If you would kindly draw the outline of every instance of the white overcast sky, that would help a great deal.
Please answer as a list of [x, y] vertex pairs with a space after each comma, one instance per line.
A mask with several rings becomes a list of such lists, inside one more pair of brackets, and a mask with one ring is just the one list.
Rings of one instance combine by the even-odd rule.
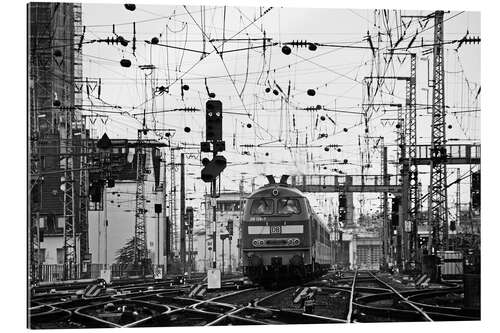
[[[201, 6], [138, 5], [134, 12], [129, 11], [119, 4], [83, 4], [83, 23], [86, 27], [85, 41], [112, 37], [113, 23], [117, 34], [132, 40], [132, 22], [136, 22], [137, 40], [136, 56], [132, 55], [131, 43], [126, 47], [97, 43], [83, 44], [84, 77], [101, 80], [101, 97], [106, 103], [119, 106], [130, 114], [141, 113], [143, 109], [159, 111], [185, 107], [195, 107], [203, 110], [196, 112], [171, 112], [156, 115], [156, 128], [175, 128], [174, 142], [197, 144], [203, 140], [204, 120], [204, 105], [208, 97], [203, 79], [207, 78], [208, 87], [224, 104], [224, 134], [227, 150], [224, 154], [230, 163], [223, 176], [223, 186], [235, 189], [243, 171], [248, 178], [264, 174], [332, 173], [333, 166], [323, 171], [320, 161], [348, 159], [349, 165], [341, 165], [338, 169], [351, 174], [359, 174], [361, 161], [358, 138], [365, 130], [359, 115], [323, 111], [315, 112], [300, 110], [294, 108], [321, 105], [334, 109], [361, 112], [362, 103], [367, 101], [362, 82], [365, 75], [382, 75], [373, 70], [371, 49], [320, 47], [314, 52], [305, 48], [292, 48], [292, 55], [283, 55], [280, 46], [267, 47], [264, 59], [261, 41], [234, 40], [223, 45], [225, 51], [250, 46], [258, 48], [225, 54], [223, 60], [215, 53], [212, 44], [206, 41], [205, 50], [212, 53], [201, 61], [198, 53], [147, 44], [143, 41], [157, 36], [162, 44], [202, 51]], [[369, 46], [365, 38], [369, 30], [375, 44], [377, 32], [386, 32], [382, 14], [376, 14], [373, 9], [359, 10], [341, 9], [283, 8], [275, 7], [261, 18], [253, 22], [267, 7], [227, 7], [224, 27], [224, 8], [206, 5], [203, 30], [206, 38], [263, 38], [263, 30], [273, 42], [283, 43], [297, 40], [340, 45]], [[456, 44], [445, 46], [446, 66], [446, 103], [452, 111], [481, 107], [474, 98], [480, 85], [480, 45], [465, 45], [455, 52]], [[460, 39], [468, 30], [471, 36], [480, 36], [480, 16], [478, 12], [453, 11], [445, 14], [445, 41]], [[99, 120], [92, 126], [97, 137], [106, 131], [111, 138], [136, 137], [141, 116], [109, 114], [106, 124]], [[447, 132], [448, 138], [479, 140], [479, 113], [469, 113], [456, 116], [450, 113], [446, 120], [453, 127]], [[386, 113], [381, 108], [372, 114], [369, 124], [369, 136], [384, 136], [386, 144], [394, 145], [396, 124], [380, 120], [397, 117], [390, 107]], [[427, 62], [422, 54], [422, 48], [414, 48], [417, 55], [417, 104], [426, 104]], [[170, 93], [154, 98], [154, 103], [144, 101], [151, 98], [149, 79], [145, 97], [144, 74], [138, 65], [152, 64], [156, 66], [154, 86], [170, 86]], [[404, 103], [405, 83], [388, 80], [376, 103]], [[413, 45], [420, 45], [422, 36], [426, 45], [432, 42], [433, 20], [423, 27], [414, 18], [400, 47], [407, 45], [417, 30], [421, 31]], [[419, 110], [418, 125], [418, 143], [428, 143], [430, 138], [430, 117], [425, 110]], [[241, 148], [241, 144], [264, 144], [280, 140], [272, 145], [295, 144], [297, 138], [300, 145], [307, 141], [311, 147], [303, 149], [265, 148]], [[286, 92], [290, 81], [291, 95], [288, 111], [285, 101], [281, 107], [281, 98], [265, 91], [268, 81], [275, 90], [274, 81]], [[408, 76], [409, 63], [394, 59], [385, 75]], [[389, 25], [394, 43], [397, 38], [395, 15], [401, 12], [389, 11]], [[371, 150], [372, 174], [379, 174], [379, 154]], [[199, 158], [189, 159], [190, 173], [199, 174]], [[181, 100], [180, 77], [190, 88]], [[428, 15], [431, 11], [403, 11], [402, 15]], [[119, 66], [122, 57], [133, 61], [130, 69]], [[323, 147], [333, 144], [341, 145], [341, 153], [334, 149], [326, 152]], [[115, 110], [98, 106], [103, 104], [93, 98], [94, 110]], [[388, 37], [384, 35], [380, 47], [388, 48]], [[316, 120], [323, 115], [329, 115], [337, 125], [328, 120]], [[307, 89], [315, 89], [316, 95], [312, 97], [306, 94]], [[390, 148], [390, 158], [395, 159], [395, 146]], [[155, 126], [150, 115], [147, 126]], [[192, 130], [188, 133], [183, 132], [186, 125]], [[326, 133], [329, 138], [318, 138]]]

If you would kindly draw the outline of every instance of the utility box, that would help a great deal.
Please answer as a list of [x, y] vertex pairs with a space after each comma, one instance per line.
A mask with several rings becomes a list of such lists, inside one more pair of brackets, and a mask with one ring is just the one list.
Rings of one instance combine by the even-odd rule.
[[463, 273], [464, 273], [463, 268], [463, 257], [462, 252], [456, 251], [438, 251], [437, 254], [441, 261], [441, 279], [462, 279]]
[[207, 288], [210, 289], [220, 289], [221, 287], [221, 271], [218, 269], [211, 269], [207, 270]]

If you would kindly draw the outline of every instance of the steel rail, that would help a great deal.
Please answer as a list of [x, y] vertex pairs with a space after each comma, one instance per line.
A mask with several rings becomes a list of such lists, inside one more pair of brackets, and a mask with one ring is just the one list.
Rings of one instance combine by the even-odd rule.
[[352, 321], [353, 304], [355, 289], [356, 279], [358, 274], [358, 270], [356, 269], [353, 276], [352, 282], [350, 295], [349, 308], [346, 320], [347, 323], [351, 323]]
[[405, 303], [409, 305], [413, 308], [419, 313], [428, 321], [433, 322], [433, 319], [429, 317], [429, 315], [423, 310], [417, 306], [411, 301], [406, 297], [405, 297], [389, 284], [376, 277], [373, 273], [369, 272], [368, 273], [372, 276], [378, 281], [386, 286], [395, 294]]
[[255, 303], [255, 307], [259, 307], [259, 305], [261, 302], [273, 297], [280, 294], [297, 287], [288, 287], [286, 288], [281, 290], [266, 296], [262, 298], [257, 300]]

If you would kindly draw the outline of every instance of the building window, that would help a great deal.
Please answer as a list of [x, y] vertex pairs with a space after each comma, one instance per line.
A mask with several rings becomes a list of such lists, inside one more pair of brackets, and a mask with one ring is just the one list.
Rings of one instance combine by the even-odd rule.
[[57, 253], [57, 264], [64, 264], [64, 248], [58, 248], [56, 249]]
[[40, 217], [39, 220], [39, 226], [41, 229], [46, 227], [47, 225], [47, 217]]
[[61, 228], [64, 229], [65, 225], [65, 220], [64, 216], [59, 216], [61, 217], [57, 217], [57, 228]]
[[[40, 252], [39, 261], [41, 264], [45, 263], [46, 249], [40, 249]], [[34, 255], [37, 256], [38, 254], [38, 249], [35, 249]]]

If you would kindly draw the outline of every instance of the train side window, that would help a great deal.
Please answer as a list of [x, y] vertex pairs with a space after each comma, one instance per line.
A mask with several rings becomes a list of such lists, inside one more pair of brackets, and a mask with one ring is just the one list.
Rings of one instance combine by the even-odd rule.
[[280, 214], [300, 214], [301, 210], [300, 205], [297, 199], [285, 198], [281, 198], [283, 199], [279, 199], [277, 203], [278, 205], [277, 213]]
[[272, 199], [261, 198], [261, 199], [254, 200], [252, 204], [250, 213], [253, 215], [264, 215], [273, 214], [274, 210], [274, 200]]

